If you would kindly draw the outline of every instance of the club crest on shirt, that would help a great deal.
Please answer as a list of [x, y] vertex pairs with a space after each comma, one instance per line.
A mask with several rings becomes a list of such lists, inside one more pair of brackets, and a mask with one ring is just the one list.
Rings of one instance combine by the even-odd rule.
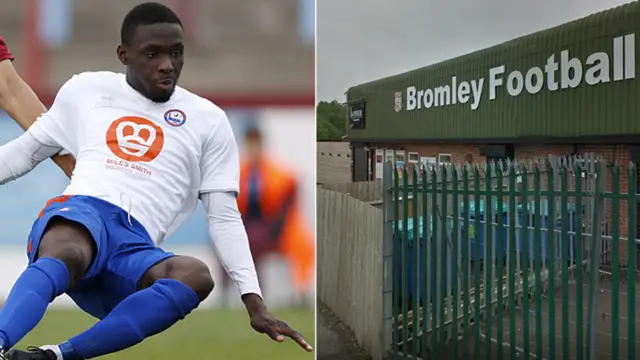
[[172, 109], [167, 111], [164, 113], [164, 119], [166, 123], [174, 127], [179, 127], [183, 125], [186, 121], [186, 115], [183, 111], [176, 109]]

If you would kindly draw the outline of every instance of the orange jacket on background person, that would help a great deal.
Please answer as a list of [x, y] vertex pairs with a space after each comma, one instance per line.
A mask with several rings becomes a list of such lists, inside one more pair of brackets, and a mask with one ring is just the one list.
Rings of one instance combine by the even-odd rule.
[[[241, 161], [240, 176], [240, 195], [238, 199], [238, 205], [246, 224], [257, 221], [266, 224], [279, 252], [286, 258], [290, 265], [295, 286], [300, 290], [307, 289], [313, 278], [314, 261], [315, 257], [313, 239], [306, 223], [298, 208], [297, 201], [297, 180], [294, 174], [270, 158], [263, 156], [259, 162], [253, 164], [246, 160]], [[259, 210], [256, 215], [255, 204], [250, 204], [251, 182], [255, 173], [258, 179], [256, 191]], [[263, 254], [255, 254], [257, 258]]]

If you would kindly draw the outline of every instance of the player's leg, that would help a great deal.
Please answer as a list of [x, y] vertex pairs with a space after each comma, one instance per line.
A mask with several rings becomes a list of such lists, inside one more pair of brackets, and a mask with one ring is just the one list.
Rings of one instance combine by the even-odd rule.
[[[10, 360], [87, 359], [119, 351], [139, 343], [145, 338], [163, 331], [188, 314], [200, 304], [213, 289], [213, 281], [206, 265], [200, 261], [189, 257], [178, 257], [155, 246], [143, 226], [121, 209], [97, 199], [88, 200], [102, 215], [107, 235], [108, 250], [98, 242], [98, 256], [95, 262], [102, 264], [99, 275], [85, 288], [67, 292], [80, 307], [100, 318], [99, 322], [85, 332], [57, 346], [45, 346], [46, 352], [39, 349], [28, 351], [14, 351], [8, 355]], [[98, 303], [103, 312], [94, 311], [93, 303]]]
[[[202, 261], [186, 256], [174, 256], [156, 248], [152, 250], [142, 251], [123, 259], [114, 259], [111, 268], [125, 274], [142, 274], [138, 270], [146, 263], [155, 263], [147, 268], [143, 275], [137, 275], [138, 281], [131, 282], [134, 293], [117, 304], [107, 316], [86, 331], [59, 345], [42, 347], [60, 356], [57, 359], [72, 360], [79, 359], [89, 359], [123, 350], [139, 343], [146, 338], [164, 331], [193, 311], [211, 292], [214, 286], [209, 269]], [[31, 354], [23, 353], [23, 357], [10, 357], [11, 360], [56, 359], [55, 357], [45, 357], [41, 350], [34, 349]]]
[[42, 318], [49, 303], [72, 286], [83, 277], [91, 265], [96, 252], [96, 248], [92, 236], [86, 228], [77, 222], [56, 216], [42, 218], [35, 223], [29, 242], [30, 264], [16, 281], [4, 305], [0, 311], [0, 346], [5, 350], [10, 348], [22, 339]]
[[[128, 348], [141, 342], [145, 339], [167, 329], [190, 313], [210, 294], [214, 285], [208, 268], [204, 263], [194, 258], [182, 256], [171, 256], [150, 267], [133, 285], [138, 287], [138, 291], [124, 299], [103, 319], [86, 331], [57, 346], [48, 346], [42, 348], [52, 350], [64, 360], [88, 359], [116, 352]], [[152, 251], [141, 252], [127, 261], [126, 266], [134, 266], [141, 261], [148, 261], [162, 256], [163, 251], [157, 248]]]

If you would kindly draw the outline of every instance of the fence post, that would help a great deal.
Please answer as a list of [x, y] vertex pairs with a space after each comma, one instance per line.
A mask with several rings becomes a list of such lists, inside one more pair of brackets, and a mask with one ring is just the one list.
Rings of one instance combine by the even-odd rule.
[[597, 293], [599, 288], [599, 274], [602, 258], [602, 230], [603, 212], [605, 211], [604, 200], [604, 194], [606, 191], [606, 164], [604, 159], [598, 158], [596, 165], [596, 171], [595, 188], [593, 194], [593, 204], [592, 208], [593, 212], [592, 223], [592, 238], [590, 251], [591, 257], [589, 264], [589, 285], [588, 290], [589, 294], [588, 303], [588, 319], [587, 328], [589, 359], [596, 360], [595, 326]]
[[393, 324], [393, 264], [393, 230], [394, 218], [392, 189], [393, 179], [393, 167], [391, 162], [388, 161], [383, 164], [383, 263], [382, 306], [382, 314], [383, 318], [381, 335], [381, 355], [383, 359], [391, 352]]

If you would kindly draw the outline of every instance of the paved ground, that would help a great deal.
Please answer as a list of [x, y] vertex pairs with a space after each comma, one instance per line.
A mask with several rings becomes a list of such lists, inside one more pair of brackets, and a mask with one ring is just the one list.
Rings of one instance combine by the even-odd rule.
[[318, 313], [317, 320], [317, 344], [316, 348], [317, 354], [317, 360], [366, 360], [370, 359], [358, 346], [351, 331], [324, 305], [318, 302], [317, 309]]
[[[549, 293], [545, 294], [541, 303], [542, 319], [541, 325], [543, 354], [548, 354], [550, 341], [549, 333], [552, 327], [555, 331], [556, 358], [562, 357], [562, 345], [564, 340], [569, 341], [570, 358], [575, 360], [577, 345], [577, 319], [582, 316], [583, 328], [587, 326], [587, 314], [588, 294], [587, 287], [578, 288], [572, 279], [569, 284], [567, 313], [569, 322], [568, 331], [568, 339], [563, 339], [562, 324], [563, 309], [560, 290], [555, 293], [555, 321], [550, 322], [549, 313], [551, 307], [549, 301]], [[612, 302], [613, 296], [611, 279], [605, 278], [600, 280], [599, 289], [596, 294], [596, 314], [594, 326], [595, 330], [595, 341], [596, 359], [602, 359], [611, 358], [612, 334]], [[630, 340], [636, 342], [636, 348], [640, 348], [640, 330], [636, 330], [634, 339], [629, 339], [629, 322], [634, 329], [640, 329], [640, 317], [636, 315], [635, 319], [628, 319], [628, 310], [629, 306], [627, 288], [629, 282], [621, 281], [619, 291], [619, 326], [618, 340], [620, 351], [620, 358], [627, 358], [627, 347]], [[532, 299], [529, 303], [528, 323], [530, 351], [535, 355], [536, 349], [535, 337], [536, 331], [536, 301]], [[507, 312], [503, 313], [501, 318], [494, 312], [492, 318], [492, 338], [497, 338], [497, 323], [502, 321], [503, 327], [503, 341], [508, 343], [510, 338], [509, 327], [509, 320], [512, 315]], [[520, 309], [515, 313], [517, 346], [522, 350], [525, 342], [525, 313]], [[640, 295], [637, 291], [632, 303], [635, 308], [640, 308]], [[498, 345], [494, 344], [491, 348], [492, 358], [498, 359], [496, 351]], [[588, 334], [583, 329], [583, 345], [586, 349]], [[486, 346], [483, 341], [480, 352], [483, 357], [486, 350]], [[583, 300], [582, 307], [578, 309], [576, 305], [579, 297]], [[481, 325], [482, 332], [486, 331], [486, 322], [482, 320]], [[452, 349], [447, 347], [443, 350], [448, 357]], [[468, 334], [473, 337], [473, 327]], [[464, 345], [460, 343], [460, 355]], [[503, 357], [508, 359], [508, 350]], [[636, 288], [640, 288], [640, 283], [636, 283]], [[471, 349], [472, 340], [467, 346]]]
[[[613, 331], [612, 326], [611, 312], [613, 299], [610, 279], [602, 279], [596, 295], [596, 313], [594, 325], [595, 331], [594, 335], [596, 355], [598, 359], [611, 358], [612, 335]], [[577, 342], [577, 320], [582, 317], [583, 325], [583, 345], [586, 349], [588, 334], [586, 330], [588, 319], [588, 289], [586, 285], [581, 290], [573, 282], [569, 284], [568, 310], [568, 316], [569, 324], [568, 329], [570, 354], [572, 358], [576, 356]], [[549, 318], [550, 307], [548, 295], [544, 296], [541, 306], [542, 313], [541, 330], [543, 336], [542, 349], [544, 353], [548, 353], [550, 328], [555, 330], [555, 337], [556, 356], [561, 356], [563, 339], [562, 334], [562, 320], [563, 310], [560, 291], [555, 296], [555, 321], [551, 322]], [[635, 329], [640, 328], [640, 320], [637, 316], [633, 320], [628, 318], [628, 296], [626, 292], [628, 283], [620, 283], [619, 296], [619, 319], [618, 326], [619, 330], [618, 339], [621, 357], [626, 358], [629, 339], [628, 335], [629, 321]], [[530, 303], [529, 329], [530, 345], [531, 352], [535, 352], [536, 346], [535, 340], [536, 320], [536, 303], [533, 299]], [[519, 348], [524, 348], [524, 312], [518, 312], [516, 319], [516, 336]], [[503, 316], [502, 321], [505, 329], [504, 336], [506, 342], [509, 338], [508, 316]], [[493, 337], [496, 338], [496, 325], [499, 320], [494, 312], [492, 328], [494, 332]], [[636, 331], [634, 340], [636, 347], [640, 346], [640, 331]], [[640, 297], [636, 295], [633, 302], [635, 308], [640, 307]], [[583, 305], [581, 309], [576, 307], [578, 297], [582, 297]]]

